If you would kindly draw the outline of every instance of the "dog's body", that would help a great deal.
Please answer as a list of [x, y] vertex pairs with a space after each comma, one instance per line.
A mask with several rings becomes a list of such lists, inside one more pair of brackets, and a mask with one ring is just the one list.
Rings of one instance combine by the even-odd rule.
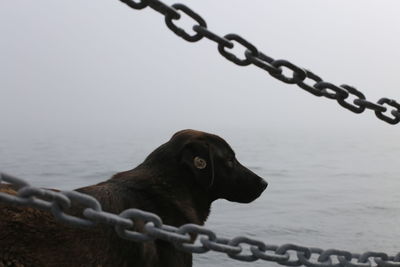
[[[158, 214], [165, 224], [178, 227], [186, 223], [203, 224], [209, 215], [211, 204], [216, 199], [222, 198], [232, 201], [246, 203], [253, 201], [263, 192], [267, 185], [265, 181], [241, 165], [235, 158], [234, 152], [224, 140], [217, 136], [192, 130], [177, 132], [169, 141], [152, 152], [141, 165], [132, 170], [116, 174], [108, 181], [95, 185], [78, 189], [77, 191], [94, 196], [101, 204], [104, 211], [119, 213], [125, 209], [134, 208], [140, 209]], [[0, 266], [63, 266], [123, 266], [146, 267], [183, 267], [192, 266], [192, 255], [178, 250], [170, 243], [160, 240], [156, 240], [143, 243], [124, 240], [117, 236], [112, 228], [104, 226], [86, 229], [72, 227], [58, 223], [50, 213], [28, 208], [11, 206], [0, 203]], [[2, 186], [2, 192], [15, 193], [10, 186]], [[142, 231], [142, 225], [135, 223], [135, 230]], [[72, 210], [67, 212], [79, 214], [80, 210]]]

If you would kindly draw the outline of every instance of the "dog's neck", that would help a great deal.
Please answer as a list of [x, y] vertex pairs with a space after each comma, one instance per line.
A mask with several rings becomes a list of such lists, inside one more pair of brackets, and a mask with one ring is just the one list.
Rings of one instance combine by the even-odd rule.
[[[178, 175], [174, 172], [170, 173], [164, 171], [160, 174], [155, 176], [159, 178], [149, 189], [150, 192], [156, 191], [158, 194], [154, 197], [159, 197], [165, 206], [166, 210], [172, 211], [176, 214], [176, 218], [182, 218], [177, 226], [188, 223], [192, 223], [202, 225], [204, 224], [209, 215], [212, 202], [208, 196], [207, 192], [192, 180], [188, 179], [188, 175], [184, 174], [179, 175], [179, 179], [174, 178], [170, 179], [174, 175]], [[174, 223], [172, 220], [170, 223]]]

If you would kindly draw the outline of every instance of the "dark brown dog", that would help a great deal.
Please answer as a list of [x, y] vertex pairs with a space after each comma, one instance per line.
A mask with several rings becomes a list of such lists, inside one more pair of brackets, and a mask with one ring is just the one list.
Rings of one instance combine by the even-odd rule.
[[[176, 226], [191, 223], [203, 225], [209, 214], [211, 203], [220, 198], [242, 203], [247, 203], [256, 199], [267, 186], [267, 182], [243, 166], [236, 160], [234, 152], [223, 139], [215, 135], [192, 130], [185, 130], [177, 133], [166, 143], [162, 145], [149, 155], [144, 162], [134, 169], [116, 174], [109, 181], [76, 190], [96, 197], [105, 211], [117, 213], [130, 208], [136, 208], [158, 214], [165, 224]], [[192, 255], [178, 250], [171, 244], [161, 240], [157, 240], [144, 243], [127, 241], [117, 236], [111, 227], [101, 226], [89, 229], [79, 229], [56, 222], [51, 214], [30, 208], [16, 207], [0, 204], [0, 266], [124, 266], [147, 267], [182, 267], [192, 266]], [[9, 187], [3, 187], [3, 191], [13, 192]]]

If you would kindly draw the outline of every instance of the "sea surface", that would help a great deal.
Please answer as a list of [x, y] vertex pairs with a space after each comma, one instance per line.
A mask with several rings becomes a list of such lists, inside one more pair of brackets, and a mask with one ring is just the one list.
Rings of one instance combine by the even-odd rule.
[[[221, 200], [215, 202], [206, 226], [217, 232], [218, 236], [231, 238], [239, 235], [243, 235], [259, 239], [269, 244], [279, 245], [290, 243], [312, 247], [343, 249], [358, 253], [370, 250], [386, 252], [393, 255], [400, 252], [400, 143], [395, 136], [389, 137], [378, 134], [370, 135], [367, 131], [362, 134], [349, 135], [345, 133], [285, 132], [276, 132], [265, 130], [223, 130], [215, 133], [225, 138], [236, 152], [239, 161], [267, 180], [270, 184], [260, 198], [250, 204], [239, 204]], [[168, 130], [152, 131], [139, 130], [123, 132], [100, 132], [92, 133], [70, 132], [4, 134], [0, 136], [0, 170], [30, 181], [33, 185], [61, 189], [72, 189], [99, 182], [107, 179], [116, 172], [130, 169], [137, 165], [156, 147], [169, 139], [173, 132]], [[276, 264], [263, 262], [243, 263], [230, 259], [226, 255], [214, 252], [194, 256], [194, 266], [214, 267], [221, 266], [271, 266]]]

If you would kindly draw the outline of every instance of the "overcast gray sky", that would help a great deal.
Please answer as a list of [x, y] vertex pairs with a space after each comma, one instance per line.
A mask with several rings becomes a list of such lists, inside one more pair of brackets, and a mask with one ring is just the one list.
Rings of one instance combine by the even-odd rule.
[[[242, 127], [284, 129], [316, 129], [320, 128], [375, 129], [399, 133], [399, 126], [390, 126], [376, 119], [372, 111], [357, 115], [340, 107], [335, 101], [316, 97], [292, 85], [282, 84], [254, 66], [238, 67], [220, 56], [214, 43], [206, 40], [190, 44], [168, 30], [161, 15], [149, 9], [135, 11], [116, 0], [77, 1], [39, 0], [0, 1], [0, 119], [2, 130], [9, 132], [33, 130], [101, 129], [154, 128], [158, 127], [183, 128]], [[346, 83], [357, 87], [371, 100], [375, 101], [384, 96], [400, 100], [399, 72], [400, 52], [400, 2], [396, 0], [328, 0], [324, 1], [210, 0], [193, 1], [181, 0], [205, 18], [210, 29], [219, 34], [238, 33], [250, 41], [265, 53], [275, 58], [287, 59], [318, 74], [326, 80], [338, 84]], [[166, 0], [170, 4], [175, 2]]]

